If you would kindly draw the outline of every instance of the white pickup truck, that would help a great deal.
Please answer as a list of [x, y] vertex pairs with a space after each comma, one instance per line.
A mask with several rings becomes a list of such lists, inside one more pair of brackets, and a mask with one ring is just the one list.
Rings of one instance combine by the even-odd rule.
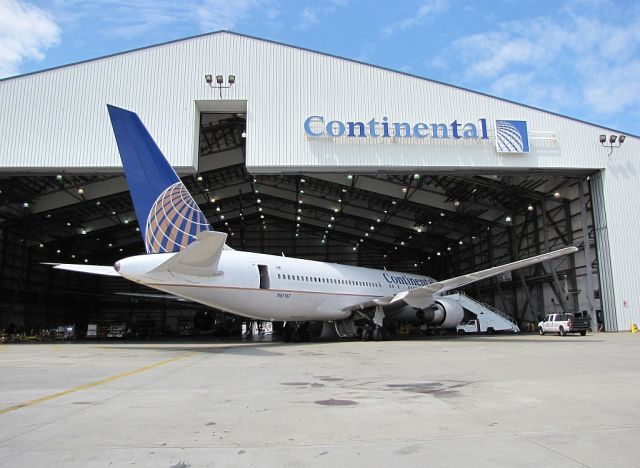
[[538, 323], [538, 330], [540, 335], [544, 335], [546, 333], [557, 333], [562, 336], [566, 336], [567, 333], [580, 333], [581, 336], [585, 336], [590, 327], [590, 322], [588, 318], [581, 318], [575, 317], [571, 314], [567, 313], [568, 314], [550, 314], [545, 316], [544, 320]]

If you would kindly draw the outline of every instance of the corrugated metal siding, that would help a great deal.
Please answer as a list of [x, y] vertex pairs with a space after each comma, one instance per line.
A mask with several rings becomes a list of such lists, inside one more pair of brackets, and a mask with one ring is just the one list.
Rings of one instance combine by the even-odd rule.
[[604, 315], [605, 327], [606, 331], [618, 331], [618, 325], [615, 300], [614, 275], [611, 266], [610, 247], [607, 223], [606, 206], [604, 196], [604, 174], [600, 172], [590, 178], [590, 185], [593, 210], [594, 229], [597, 249], [598, 267], [600, 286], [600, 303]]
[[[599, 128], [508, 102], [437, 83], [304, 50], [226, 33], [220, 33], [155, 47], [0, 82], [0, 128], [3, 137], [0, 141], [0, 160], [4, 168], [19, 167], [47, 168], [120, 167], [104, 104], [110, 103], [137, 111], [174, 165], [184, 167], [193, 166], [195, 154], [192, 135], [196, 128], [193, 116], [195, 100], [217, 99], [218, 91], [208, 88], [203, 79], [204, 73], [236, 74], [237, 82], [233, 88], [223, 91], [224, 99], [245, 99], [249, 101], [247, 165], [257, 172], [273, 168], [314, 170], [348, 168], [478, 167], [491, 168], [604, 168], [607, 164], [606, 154], [597, 144]], [[557, 132], [557, 145], [531, 140], [531, 153], [519, 156], [500, 156], [495, 151], [493, 142], [448, 141], [394, 142], [370, 139], [309, 139], [304, 135], [303, 122], [310, 115], [323, 115], [328, 119], [366, 121], [387, 116], [390, 121], [425, 122], [476, 122], [480, 118], [487, 118], [491, 129], [496, 118], [527, 119], [531, 131]]]

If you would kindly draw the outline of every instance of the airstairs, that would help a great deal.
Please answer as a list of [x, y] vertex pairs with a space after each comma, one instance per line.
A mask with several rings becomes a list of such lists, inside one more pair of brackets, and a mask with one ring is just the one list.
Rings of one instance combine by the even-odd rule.
[[480, 324], [480, 332], [489, 331], [502, 331], [521, 332], [514, 319], [490, 305], [473, 299], [460, 292], [455, 292], [446, 296], [449, 299], [458, 301], [463, 308], [475, 314]]

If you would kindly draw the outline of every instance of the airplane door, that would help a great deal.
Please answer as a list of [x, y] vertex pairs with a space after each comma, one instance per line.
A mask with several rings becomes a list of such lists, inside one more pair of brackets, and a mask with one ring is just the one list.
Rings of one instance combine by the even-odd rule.
[[259, 288], [262, 289], [270, 289], [270, 279], [267, 265], [258, 265], [260, 281]]

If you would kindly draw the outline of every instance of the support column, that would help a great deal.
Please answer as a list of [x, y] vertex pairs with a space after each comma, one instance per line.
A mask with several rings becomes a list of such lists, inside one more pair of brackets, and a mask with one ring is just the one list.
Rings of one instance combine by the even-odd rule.
[[584, 181], [579, 179], [578, 184], [580, 211], [580, 215], [582, 227], [583, 243], [586, 276], [587, 282], [587, 289], [586, 293], [588, 305], [588, 312], [592, 325], [592, 329], [594, 332], [598, 332], [598, 326], [597, 317], [595, 309], [595, 286], [593, 274], [591, 248], [589, 244], [589, 239], [588, 222], [586, 204], [584, 193]]
[[[559, 302], [564, 313], [567, 313], [568, 311], [567, 305], [564, 296], [560, 293], [562, 292], [555, 269], [552, 264], [550, 259], [549, 266], [553, 279], [552, 288], [554, 293]], [[548, 252], [550, 251], [549, 241], [548, 224], [548, 214], [546, 208], [546, 203], [544, 199], [541, 202], [543, 218], [543, 228], [545, 251]]]
[[[572, 291], [572, 299], [574, 312], [579, 312], [578, 287], [577, 282], [575, 256], [573, 255], [567, 255], [570, 266], [569, 278]], [[570, 205], [569, 201], [565, 201], [564, 204], [565, 222], [567, 234], [568, 245], [573, 245], [574, 241]]]

